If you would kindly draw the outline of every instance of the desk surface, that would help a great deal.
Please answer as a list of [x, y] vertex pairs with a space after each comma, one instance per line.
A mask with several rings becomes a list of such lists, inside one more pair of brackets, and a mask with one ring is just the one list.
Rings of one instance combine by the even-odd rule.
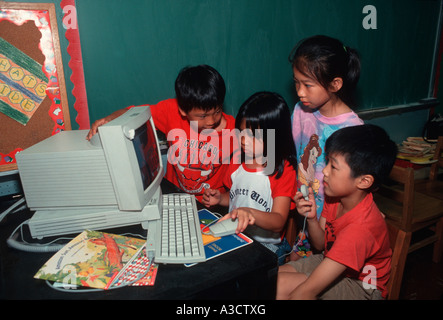
[[[182, 264], [160, 264], [155, 284], [151, 287], [128, 287], [105, 291], [82, 293], [78, 289], [73, 292], [60, 292], [48, 286], [45, 281], [33, 278], [34, 275], [54, 253], [33, 253], [20, 251], [7, 247], [6, 240], [18, 225], [32, 216], [32, 212], [28, 210], [23, 210], [9, 215], [0, 225], [0, 299], [146, 299], [261, 299], [274, 299], [278, 265], [276, 256], [266, 248], [256, 242], [208, 261], [187, 268]], [[132, 232], [142, 234], [143, 230], [140, 226], [131, 226], [112, 231], [116, 233]]]

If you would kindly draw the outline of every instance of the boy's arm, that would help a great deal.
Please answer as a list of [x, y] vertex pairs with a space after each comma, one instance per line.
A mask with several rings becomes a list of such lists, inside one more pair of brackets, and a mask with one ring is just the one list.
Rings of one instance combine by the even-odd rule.
[[290, 299], [298, 300], [305, 299], [316, 299], [319, 294], [331, 284], [346, 270], [346, 266], [326, 257], [303, 283], [298, 286], [295, 290], [291, 292]]
[[310, 242], [314, 248], [320, 251], [324, 250], [325, 232], [325, 227], [326, 219], [322, 216], [318, 219], [318, 221], [316, 217], [310, 219], [309, 217], [307, 220], [309, 238]]
[[301, 192], [297, 192], [294, 198], [297, 208], [298, 213], [306, 218], [309, 237], [310, 243], [318, 250], [324, 250], [324, 236], [326, 220], [322, 215], [318, 220], [317, 217], [317, 208], [312, 188], [310, 186], [309, 191], [309, 200], [305, 200], [303, 195]]
[[[155, 127], [159, 130], [165, 133], [164, 124], [169, 120], [170, 112], [168, 108], [175, 104], [175, 99], [167, 99], [160, 102], [154, 105], [149, 105], [150, 107], [151, 114], [154, 119]], [[90, 130], [86, 137], [87, 141], [91, 139], [93, 135], [97, 133], [98, 127], [107, 123], [118, 117], [126, 112], [129, 108], [133, 107], [134, 106], [123, 108], [116, 111], [105, 117], [95, 121], [91, 126]]]
[[85, 139], [89, 140], [93, 137], [92, 136], [96, 134], [98, 130], [98, 127], [103, 125], [109, 122], [123, 114], [128, 110], [124, 108], [116, 111], [105, 117], [95, 121], [91, 126], [90, 130], [87, 135]]

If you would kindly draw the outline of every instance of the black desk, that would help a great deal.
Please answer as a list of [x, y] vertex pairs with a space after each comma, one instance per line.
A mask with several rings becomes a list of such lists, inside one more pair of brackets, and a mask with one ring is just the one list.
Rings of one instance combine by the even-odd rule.
[[[28, 209], [8, 215], [0, 226], [0, 299], [145, 299], [168, 299], [172, 300], [199, 299], [211, 300], [222, 299], [274, 299], [277, 273], [278, 268], [276, 256], [266, 248], [256, 242], [203, 263], [190, 267], [186, 267], [182, 264], [160, 264], [155, 284], [151, 287], [127, 287], [105, 291], [82, 293], [78, 289], [71, 292], [59, 292], [48, 286], [44, 280], [34, 279], [33, 276], [54, 253], [32, 253], [15, 250], [7, 246], [6, 240], [20, 223], [31, 217], [32, 213]], [[120, 233], [131, 232], [144, 234], [140, 226], [122, 228]], [[172, 192], [169, 185], [163, 185], [162, 188]]]

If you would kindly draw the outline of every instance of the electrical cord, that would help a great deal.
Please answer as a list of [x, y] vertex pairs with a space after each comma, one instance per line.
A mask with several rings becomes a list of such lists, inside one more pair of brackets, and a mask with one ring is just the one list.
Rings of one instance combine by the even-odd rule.
[[[62, 249], [66, 244], [53, 244], [56, 242], [62, 240], [66, 240], [70, 241], [73, 238], [64, 237], [58, 238], [50, 242], [41, 244], [37, 243], [29, 243], [25, 241], [19, 242], [17, 239], [18, 235], [16, 234], [19, 228], [21, 233], [21, 237], [23, 240], [23, 229], [22, 229], [24, 225], [28, 224], [29, 220], [26, 220], [17, 227], [12, 233], [10, 237], [6, 241], [9, 247], [22, 251], [39, 253], [56, 252]], [[122, 235], [127, 235], [138, 236], [142, 238], [144, 237], [140, 235], [134, 235], [129, 233]]]
[[43, 244], [23, 242], [19, 242], [17, 239], [17, 230], [20, 229], [22, 238], [23, 240], [23, 231], [22, 229], [23, 225], [27, 224], [29, 220], [26, 220], [17, 227], [6, 241], [9, 247], [22, 251], [31, 252], [43, 253], [52, 252], [56, 252], [63, 248], [67, 244], [54, 244], [56, 241], [68, 239], [70, 238], [59, 238], [55, 240], [48, 243]]
[[0, 214], [0, 223], [9, 213], [13, 213], [17, 211], [23, 210], [26, 206], [25, 202], [25, 198], [22, 198], [18, 200], [7, 209]]

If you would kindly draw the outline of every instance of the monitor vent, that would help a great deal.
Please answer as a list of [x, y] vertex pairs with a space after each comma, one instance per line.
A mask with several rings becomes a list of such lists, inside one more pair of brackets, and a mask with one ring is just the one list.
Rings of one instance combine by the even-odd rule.
[[[20, 168], [23, 186], [27, 203], [30, 208], [42, 208], [62, 206], [107, 205], [116, 205], [116, 200], [114, 191], [106, 163], [103, 154], [98, 153], [92, 156], [69, 158], [69, 152], [63, 157], [57, 157], [56, 161], [49, 159], [36, 158], [31, 161], [26, 161]], [[54, 166], [58, 166], [58, 170], [51, 170]], [[84, 173], [81, 168], [89, 168]]]

